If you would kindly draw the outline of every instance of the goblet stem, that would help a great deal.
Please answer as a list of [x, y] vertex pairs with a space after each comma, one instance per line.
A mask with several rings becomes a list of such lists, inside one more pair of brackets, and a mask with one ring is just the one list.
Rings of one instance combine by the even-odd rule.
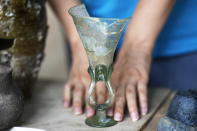
[[106, 111], [104, 110], [97, 110], [96, 114], [97, 112], [96, 116], [97, 115], [99, 121], [101, 121], [101, 122], [106, 119]]
[[[105, 65], [99, 65], [95, 68], [89, 67], [88, 71], [91, 77], [91, 82], [90, 87], [88, 92], [88, 96], [87, 100], [89, 105], [95, 109], [96, 109], [96, 116], [94, 116], [90, 118], [86, 119], [86, 124], [90, 126], [97, 127], [107, 127], [115, 125], [117, 122], [111, 117], [107, 117], [106, 115], [106, 111], [112, 104], [114, 100], [114, 90], [112, 86], [110, 81], [112, 70], [113, 70], [112, 65], [107, 68]], [[95, 85], [97, 81], [105, 81], [106, 85], [107, 88], [109, 93], [109, 97], [106, 101], [105, 103], [101, 104], [97, 104], [93, 98], [92, 95], [93, 91], [95, 87]]]

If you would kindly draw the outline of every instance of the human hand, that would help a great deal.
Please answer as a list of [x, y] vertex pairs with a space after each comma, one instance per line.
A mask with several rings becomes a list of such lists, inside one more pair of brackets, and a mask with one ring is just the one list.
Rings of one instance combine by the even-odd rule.
[[[89, 90], [90, 79], [89, 75], [87, 71], [89, 65], [87, 57], [84, 50], [82, 46], [82, 43], [78, 42], [77, 45], [79, 45], [76, 49], [71, 51], [73, 51], [72, 58], [72, 65], [68, 81], [67, 82], [64, 87], [64, 107], [67, 108], [71, 106], [72, 103], [73, 113], [75, 115], [81, 115], [83, 112], [83, 108], [82, 110], [83, 104], [83, 103], [87, 94], [88, 88]], [[93, 115], [95, 111], [87, 104], [86, 105], [86, 116], [89, 117]], [[73, 97], [72, 95], [73, 93]]]
[[[89, 117], [93, 116], [95, 112], [95, 110], [91, 108], [88, 104], [86, 100], [89, 88], [90, 82], [90, 77], [87, 70], [89, 66], [88, 60], [86, 55], [85, 51], [82, 46], [82, 43], [79, 42], [78, 44], [81, 44], [81, 46], [74, 49], [76, 50], [71, 50], [74, 52], [72, 58], [73, 59], [72, 66], [68, 82], [65, 84], [64, 91], [64, 107], [67, 108], [71, 106], [71, 100], [72, 102], [73, 110], [73, 114], [76, 115], [81, 115], [83, 112], [83, 108], [82, 110], [83, 104], [84, 100], [85, 101], [86, 107], [86, 116]], [[105, 102], [107, 95], [107, 89], [104, 82], [98, 82], [97, 81], [96, 86], [92, 95], [96, 102], [100, 104]], [[72, 95], [73, 93], [73, 97]]]
[[[114, 70], [112, 74], [112, 82], [116, 88], [116, 93], [114, 107], [114, 119], [120, 122], [123, 118], [125, 104], [127, 103], [128, 110], [131, 118], [133, 121], [137, 121], [139, 118], [138, 106], [137, 106], [139, 101], [140, 112], [143, 115], [147, 114], [148, 110], [147, 90], [147, 86], [149, 70], [151, 62], [151, 53], [147, 53], [144, 49], [139, 46], [135, 47], [131, 47], [125, 46], [127, 48], [122, 48], [117, 58], [117, 60], [114, 66]], [[112, 112], [113, 110], [112, 109], [108, 112]]]
[[[116, 89], [116, 93], [115, 102], [113, 108], [108, 110], [108, 115], [113, 115], [114, 111], [114, 119], [118, 121], [122, 121], [124, 111], [124, 107], [127, 101], [128, 109], [132, 120], [135, 121], [139, 119], [139, 115], [137, 105], [137, 95], [139, 98], [139, 103], [142, 115], [146, 114], [148, 110], [147, 99], [147, 87], [146, 87], [148, 80], [148, 76], [151, 60], [151, 54], [147, 53], [139, 48], [133, 48], [127, 47], [129, 48], [123, 48], [120, 52], [118, 56], [117, 60], [114, 66], [114, 70], [112, 74], [112, 83]], [[64, 103], [65, 109], [71, 105], [71, 95], [73, 91], [73, 97], [72, 101], [73, 105], [73, 114], [78, 115], [82, 114], [82, 110], [83, 102], [85, 95], [85, 93], [87, 97], [88, 88], [89, 90], [90, 78], [87, 72], [88, 66], [89, 66], [86, 54], [84, 53], [75, 53], [72, 67], [70, 75], [69, 80], [65, 85], [64, 99]], [[107, 98], [107, 90], [103, 82], [97, 82], [95, 91], [93, 95], [95, 100], [100, 104], [104, 102]], [[86, 103], [86, 116], [89, 117], [94, 115], [95, 111]]]

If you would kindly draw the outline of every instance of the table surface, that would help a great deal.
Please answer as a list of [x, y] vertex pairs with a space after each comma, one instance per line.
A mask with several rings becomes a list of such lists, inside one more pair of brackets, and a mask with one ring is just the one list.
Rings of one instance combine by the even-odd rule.
[[111, 130], [116, 131], [126, 131], [128, 130], [133, 131], [144, 130], [151, 131], [156, 130], [157, 125], [158, 121], [165, 113], [167, 109], [169, 101], [172, 97], [170, 90], [163, 88], [149, 88], [149, 113], [145, 116], [141, 117], [140, 121], [132, 122], [129, 117], [128, 113], [126, 113], [123, 122], [120, 122], [116, 125], [112, 127], [106, 128], [93, 128], [88, 126], [84, 124], [85, 119], [85, 115], [77, 116], [72, 116], [72, 108], [66, 109], [63, 108], [63, 92], [62, 94], [64, 82], [62, 81], [43, 80], [39, 80], [35, 88], [32, 99], [28, 100], [25, 105], [25, 111], [20, 121], [21, 125], [19, 126], [36, 128], [43, 129], [49, 131], [80, 131], [86, 130], [84, 131], [90, 130], [90, 131], [94, 130], [111, 131]]

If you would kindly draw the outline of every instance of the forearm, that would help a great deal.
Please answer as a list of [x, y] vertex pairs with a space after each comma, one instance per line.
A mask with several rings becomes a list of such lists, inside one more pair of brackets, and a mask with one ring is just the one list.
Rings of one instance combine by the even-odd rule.
[[134, 49], [140, 47], [140, 49], [145, 51], [147, 53], [152, 54], [152, 51], [154, 47], [155, 41], [157, 38], [161, 30], [164, 25], [166, 20], [172, 9], [174, 5], [176, 0], [158, 0], [160, 1], [154, 0], [139, 0], [139, 2], [128, 26], [125, 37], [123, 47], [123, 49], [126, 48], [130, 47]]
[[77, 0], [49, 0], [49, 2], [54, 11], [59, 19], [64, 28], [64, 30], [66, 34], [68, 40], [73, 54], [74, 56], [78, 53], [81, 53], [82, 50], [83, 54], [85, 54], [83, 50], [83, 46], [82, 45], [76, 29], [73, 21], [71, 16], [69, 15], [68, 10], [72, 7], [81, 3]]

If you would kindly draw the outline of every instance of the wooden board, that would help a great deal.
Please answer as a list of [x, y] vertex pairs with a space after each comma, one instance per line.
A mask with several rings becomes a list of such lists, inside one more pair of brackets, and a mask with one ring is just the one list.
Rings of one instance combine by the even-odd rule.
[[62, 105], [63, 105], [63, 88], [64, 82], [53, 81], [47, 80], [39, 80], [35, 89], [34, 92], [32, 99], [26, 102], [25, 109], [25, 111], [21, 120], [21, 124], [20, 126], [36, 128], [44, 129], [48, 131], [90, 131], [94, 130], [95, 131], [99, 130], [106, 131], [112, 131], [110, 130], [117, 131], [133, 131], [142, 130], [147, 123], [152, 117], [159, 107], [164, 100], [169, 96], [170, 92], [168, 89], [160, 88], [150, 88], [149, 91], [149, 107], [150, 107], [148, 115], [142, 117], [140, 120], [136, 122], [132, 122], [127, 114], [123, 121], [112, 127], [99, 129], [97, 128], [88, 127], [84, 122], [85, 120], [85, 115], [79, 116], [74, 116], [73, 117], [71, 108], [67, 109], [64, 109]]
[[168, 107], [175, 93], [176, 92], [174, 92], [170, 94], [169, 97], [162, 106], [158, 109], [157, 113], [156, 113], [148, 124], [144, 129], [144, 131], [153, 131], [157, 129], [157, 126], [160, 119], [164, 116], [165, 116], [168, 109]]

